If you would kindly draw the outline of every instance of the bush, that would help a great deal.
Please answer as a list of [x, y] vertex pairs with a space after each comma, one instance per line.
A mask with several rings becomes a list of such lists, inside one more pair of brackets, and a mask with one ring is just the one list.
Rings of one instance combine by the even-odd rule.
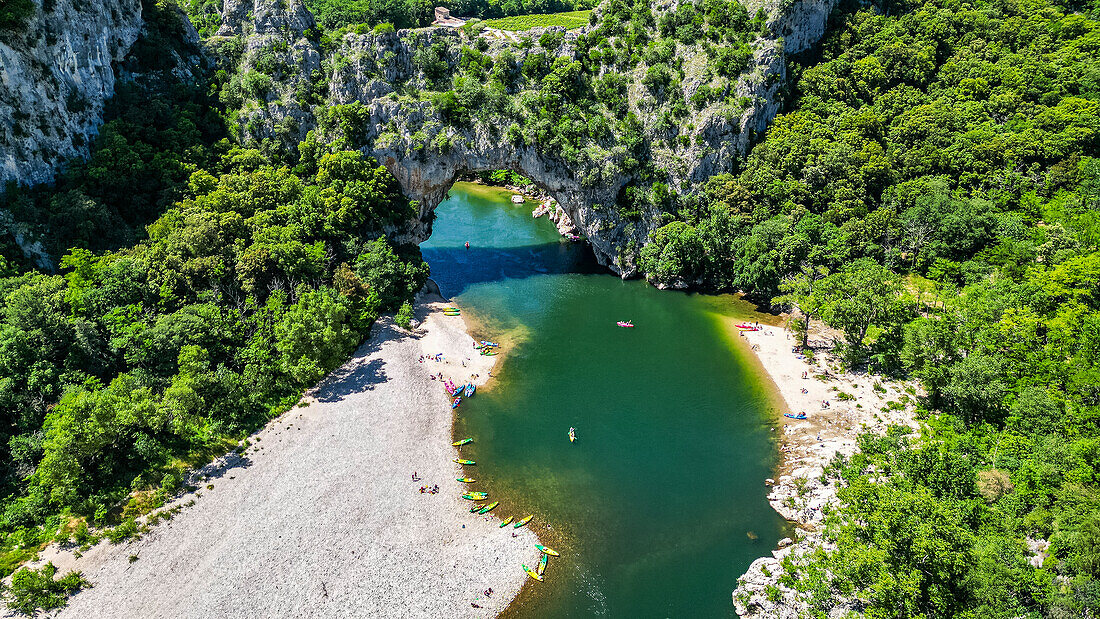
[[5, 0], [4, 5], [0, 7], [0, 30], [15, 30], [21, 28], [29, 18], [34, 13], [35, 7], [33, 0]]
[[47, 564], [38, 570], [22, 568], [13, 575], [11, 585], [3, 588], [3, 597], [12, 611], [28, 616], [35, 616], [40, 610], [47, 611], [66, 606], [68, 596], [91, 585], [79, 572], [71, 571], [59, 580], [54, 578], [58, 568], [51, 563]]
[[411, 321], [413, 317], [413, 312], [411, 304], [406, 300], [399, 309], [395, 317], [396, 324], [403, 329], [408, 330], [411, 325]]

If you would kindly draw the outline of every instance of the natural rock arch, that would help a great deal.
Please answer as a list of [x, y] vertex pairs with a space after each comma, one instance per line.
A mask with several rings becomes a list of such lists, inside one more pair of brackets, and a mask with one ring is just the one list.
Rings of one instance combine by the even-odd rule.
[[418, 221], [412, 222], [406, 234], [406, 240], [418, 243], [430, 237], [434, 210], [446, 197], [457, 178], [464, 173], [507, 169], [522, 174], [557, 201], [589, 243], [598, 261], [624, 277], [634, 276], [637, 268], [632, 257], [616, 250], [633, 240], [639, 248], [650, 231], [644, 227], [623, 223], [613, 209], [621, 183], [608, 186], [586, 186], [576, 178], [576, 174], [556, 157], [540, 153], [533, 147], [483, 141], [468, 141], [445, 154], [421, 156], [387, 148], [366, 149], [375, 158], [393, 174], [408, 197], [418, 202]]

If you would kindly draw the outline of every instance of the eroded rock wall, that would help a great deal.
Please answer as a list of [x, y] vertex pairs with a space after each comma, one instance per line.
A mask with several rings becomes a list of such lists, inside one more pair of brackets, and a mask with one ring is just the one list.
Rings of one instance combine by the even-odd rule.
[[[312, 19], [299, 3], [267, 0], [227, 0], [221, 34], [247, 37], [247, 50], [240, 69], [250, 72], [261, 55], [275, 56], [280, 64], [299, 68], [294, 71], [280, 71], [270, 91], [245, 104], [238, 118], [242, 141], [256, 143], [274, 139], [292, 148], [317, 124], [316, 114], [329, 104], [360, 103], [367, 112], [349, 145], [377, 158], [397, 177], [408, 196], [420, 202], [420, 218], [400, 232], [407, 241], [419, 242], [430, 236], [431, 214], [460, 172], [507, 168], [522, 173], [556, 199], [591, 244], [599, 260], [625, 277], [637, 274], [637, 254], [662, 220], [659, 208], [649, 206], [625, 215], [615, 207], [622, 188], [638, 180], [637, 168], [623, 164], [637, 155], [626, 151], [617, 136], [586, 146], [583, 153], [568, 157], [553, 148], [513, 136], [509, 130], [518, 118], [514, 115], [479, 116], [474, 122], [450, 122], [421, 93], [436, 89], [417, 61], [418, 54], [432, 47], [442, 49], [447, 82], [460, 63], [461, 48], [475, 41], [459, 31], [444, 28], [343, 34], [322, 55], [319, 43], [311, 38]], [[687, 120], [670, 127], [662, 112], [668, 108], [641, 84], [645, 65], [629, 72], [628, 106], [641, 123], [647, 158], [668, 176], [669, 189], [682, 195], [693, 193], [710, 176], [731, 171], [779, 111], [788, 55], [808, 48], [822, 36], [835, 0], [805, 0], [779, 5], [767, 0], [760, 7], [770, 15], [767, 31], [753, 42], [753, 60], [733, 86], [742, 107], [731, 110], [728, 101], [716, 101], [690, 113]], [[484, 32], [482, 52], [495, 59], [506, 50], [520, 67], [529, 54], [542, 53], [554, 59], [576, 60], [576, 32], [564, 32], [552, 49], [542, 49], [539, 36], [551, 29], [536, 29], [526, 33]], [[684, 71], [680, 94], [686, 98], [717, 79], [708, 70], [705, 46], [676, 46]], [[309, 105], [303, 91], [317, 88], [318, 69], [323, 69], [326, 91], [322, 105]], [[345, 136], [322, 136], [322, 140], [349, 138]], [[672, 10], [675, 4], [654, 9]]]
[[0, 32], [0, 188], [10, 180], [26, 185], [50, 182], [68, 159], [85, 157], [102, 121], [104, 104], [115, 92], [116, 69], [138, 37], [143, 24], [141, 0], [50, 0], [35, 0], [35, 13], [22, 29]]

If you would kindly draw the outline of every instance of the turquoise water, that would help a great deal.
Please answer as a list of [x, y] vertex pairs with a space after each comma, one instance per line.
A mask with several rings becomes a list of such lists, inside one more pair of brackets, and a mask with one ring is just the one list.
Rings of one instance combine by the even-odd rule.
[[[533, 204], [512, 206], [505, 191], [459, 183], [438, 210], [432, 237], [420, 246], [444, 295], [455, 298], [478, 337], [502, 341], [505, 349], [493, 381], [460, 408], [455, 434], [476, 438], [462, 453], [479, 463], [466, 471], [501, 504], [497, 517], [536, 515], [532, 525], [544, 543], [562, 552], [562, 559], [551, 558], [544, 583], [529, 581], [508, 614], [523, 617], [732, 617], [732, 594], [737, 578], [755, 558], [768, 554], [784, 533], [784, 521], [768, 506], [764, 483], [776, 462], [773, 393], [729, 325], [751, 315], [751, 308], [734, 298], [660, 292], [639, 281], [625, 282], [596, 265], [585, 244], [561, 241], [550, 221], [530, 217]], [[636, 329], [617, 328], [616, 320], [634, 320]], [[570, 426], [577, 427], [577, 443], [570, 443], [566, 435]]]

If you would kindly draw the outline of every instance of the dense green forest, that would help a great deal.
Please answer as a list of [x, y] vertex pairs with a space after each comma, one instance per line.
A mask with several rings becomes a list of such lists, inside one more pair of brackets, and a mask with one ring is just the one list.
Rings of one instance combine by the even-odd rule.
[[[671, 129], [713, 101], [742, 110], [731, 80], [749, 63], [751, 38], [767, 27], [737, 2], [708, 0], [661, 14], [644, 2], [607, 1], [600, 21], [576, 43], [579, 59], [490, 57], [473, 32], [457, 67], [446, 66], [443, 49], [422, 49], [415, 62], [432, 84], [412, 97], [427, 99], [454, 125], [507, 115], [507, 140], [539, 143], [571, 162], [622, 151], [635, 178], [617, 204], [624, 219], [640, 217], [641, 205], [660, 207], [663, 225], [640, 251], [642, 271], [657, 284], [684, 281], [709, 291], [740, 290], [772, 308], [796, 310], [795, 329], [820, 320], [844, 334], [836, 345], [847, 365], [922, 382], [924, 433], [861, 437], [861, 454], [833, 462], [826, 475], [840, 485], [841, 506], [829, 516], [827, 534], [837, 550], [787, 562], [784, 582], [809, 593], [823, 616], [836, 596], [859, 597], [869, 617], [1092, 616], [1100, 608], [1100, 6], [1047, 0], [841, 2], [820, 45], [791, 62], [786, 108], [733, 172], [713, 177], [696, 193], [671, 192], [649, 159], [636, 113], [652, 114]], [[61, 259], [59, 273], [39, 272], [6, 240], [0, 270], [0, 437], [7, 450], [1, 473], [4, 573], [51, 539], [92, 540], [86, 526], [114, 526], [115, 538], [136, 531], [133, 519], [179, 488], [184, 469], [234, 445], [352, 352], [379, 313], [401, 307], [428, 275], [415, 247], [393, 247], [381, 230], [414, 214], [390, 173], [330, 136], [354, 133], [362, 107], [337, 105], [317, 115], [322, 126], [296, 153], [234, 145], [226, 93], [243, 78], [222, 74], [201, 85], [157, 89], [122, 83], [88, 161], [72, 166], [53, 188], [9, 189], [6, 206], [20, 219], [47, 231], [46, 248]], [[410, 27], [430, 21], [430, 3], [311, 0], [322, 30], [383, 22]], [[155, 68], [179, 35], [162, 2], [144, 2], [152, 27], [139, 44], [138, 61]], [[589, 3], [477, 2], [449, 6], [456, 14], [488, 17], [589, 7]], [[712, 85], [685, 99], [678, 50], [698, 43], [707, 47]], [[218, 22], [210, 1], [181, 0], [200, 33], [211, 35]], [[644, 70], [642, 105], [630, 109], [625, 72]], [[1029, 540], [1049, 540], [1048, 553], [1030, 564]], [[24, 18], [18, 2], [0, 15], [0, 25]]]
[[[863, 437], [861, 454], [831, 466], [829, 476], [840, 484], [843, 506], [830, 517], [828, 535], [839, 551], [789, 565], [785, 582], [813, 593], [823, 614], [836, 594], [866, 600], [868, 617], [1090, 615], [1100, 609], [1100, 164], [1100, 22], [1067, 6], [1040, 0], [1012, 3], [935, 1], [891, 4], [889, 13], [851, 3], [838, 8], [817, 54], [799, 60], [789, 111], [779, 116], [736, 174], [713, 177], [698, 200], [683, 199], [675, 221], [658, 231], [643, 252], [643, 268], [655, 279], [680, 277], [717, 289], [740, 289], [843, 331], [839, 349], [850, 366], [919, 379], [928, 393], [922, 406], [928, 429], [922, 436]], [[1028, 563], [1027, 539], [1051, 541], [1038, 570]]]

